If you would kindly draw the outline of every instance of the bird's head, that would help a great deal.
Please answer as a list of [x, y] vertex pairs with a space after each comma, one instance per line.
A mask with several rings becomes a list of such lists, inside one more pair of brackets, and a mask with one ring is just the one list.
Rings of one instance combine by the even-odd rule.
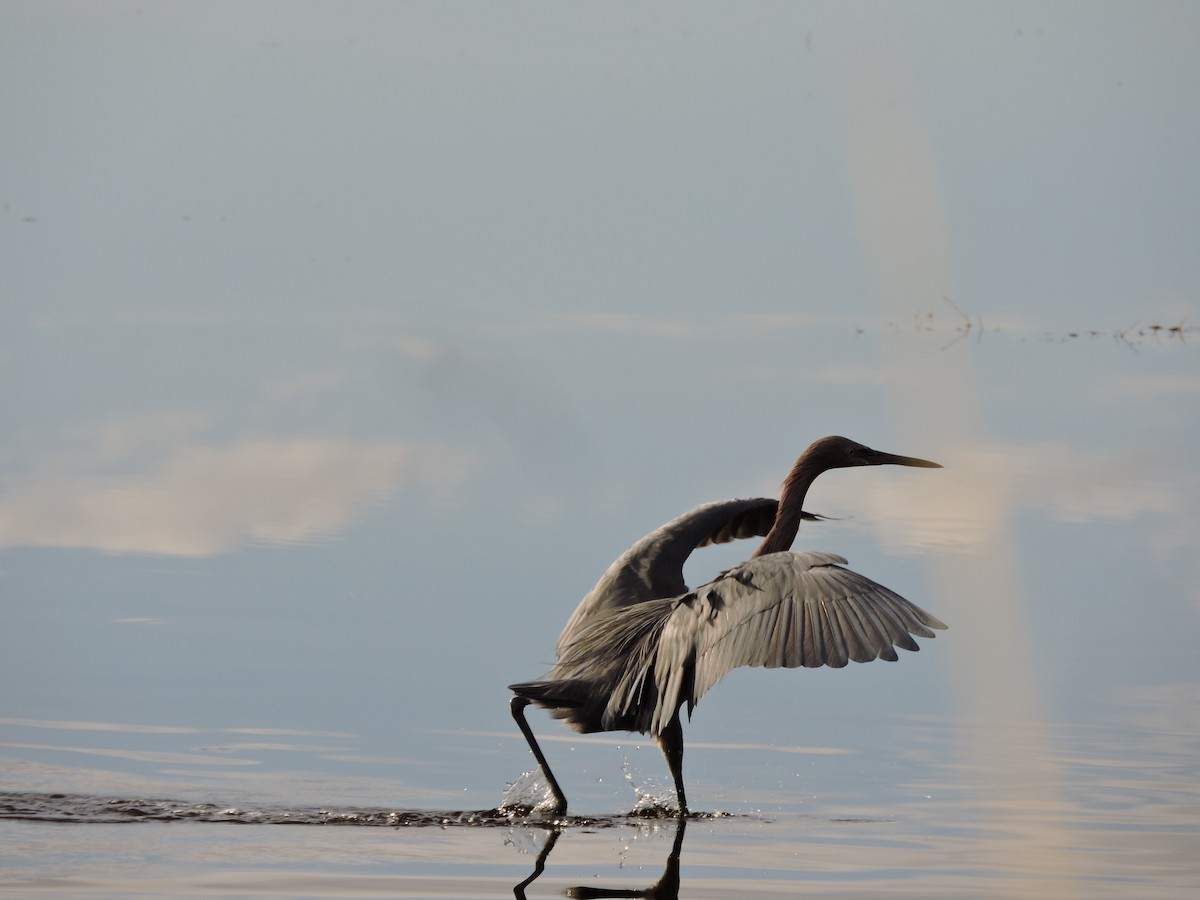
[[894, 464], [913, 467], [942, 468], [940, 464], [924, 459], [898, 455], [876, 450], [841, 436], [829, 436], [817, 440], [804, 451], [800, 459], [807, 458], [820, 469]]

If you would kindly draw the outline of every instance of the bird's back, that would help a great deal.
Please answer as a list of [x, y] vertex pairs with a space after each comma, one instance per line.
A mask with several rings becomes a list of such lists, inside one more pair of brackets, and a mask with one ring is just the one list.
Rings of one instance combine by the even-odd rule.
[[588, 622], [610, 611], [656, 599], [679, 596], [687, 590], [682, 568], [690, 554], [697, 548], [744, 538], [766, 535], [776, 515], [777, 501], [769, 498], [751, 498], [719, 501], [698, 506], [655, 530], [638, 541], [613, 562], [597, 583], [580, 602], [561, 633], [556, 648], [559, 656]]

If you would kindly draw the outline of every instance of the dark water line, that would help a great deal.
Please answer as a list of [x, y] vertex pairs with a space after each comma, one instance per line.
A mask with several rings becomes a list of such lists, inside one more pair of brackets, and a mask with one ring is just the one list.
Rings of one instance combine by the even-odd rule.
[[[253, 825], [334, 825], [392, 827], [507, 827], [529, 825], [547, 828], [589, 827], [614, 827], [634, 821], [673, 817], [669, 810], [623, 815], [591, 817], [571, 816], [543, 817], [525, 808], [452, 811], [375, 808], [301, 807], [276, 806], [246, 807], [155, 798], [118, 798], [69, 793], [0, 792], [0, 819], [79, 824], [130, 824], [146, 822], [196, 822]], [[709, 814], [708, 818], [723, 817], [727, 814]]]

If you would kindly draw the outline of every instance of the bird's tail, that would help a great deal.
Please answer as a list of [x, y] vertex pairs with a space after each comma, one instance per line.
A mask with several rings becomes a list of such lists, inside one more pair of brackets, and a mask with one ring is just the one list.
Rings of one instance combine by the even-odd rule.
[[545, 680], [512, 684], [508, 686], [514, 693], [546, 709], [555, 717], [563, 720], [576, 731], [586, 733], [602, 730], [595, 708], [596, 700], [594, 692], [585, 681], [573, 679]]
[[564, 705], [572, 705], [580, 699], [581, 682], [568, 680], [544, 680], [512, 684], [507, 687], [515, 693], [538, 704], [547, 706]]

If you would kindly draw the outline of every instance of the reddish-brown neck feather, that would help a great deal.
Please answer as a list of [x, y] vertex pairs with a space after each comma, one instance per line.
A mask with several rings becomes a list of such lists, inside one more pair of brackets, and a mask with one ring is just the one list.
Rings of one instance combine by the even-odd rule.
[[817, 476], [828, 467], [806, 452], [798, 460], [784, 482], [775, 522], [761, 545], [751, 558], [789, 550], [796, 537], [801, 519], [801, 512], [806, 493]]

